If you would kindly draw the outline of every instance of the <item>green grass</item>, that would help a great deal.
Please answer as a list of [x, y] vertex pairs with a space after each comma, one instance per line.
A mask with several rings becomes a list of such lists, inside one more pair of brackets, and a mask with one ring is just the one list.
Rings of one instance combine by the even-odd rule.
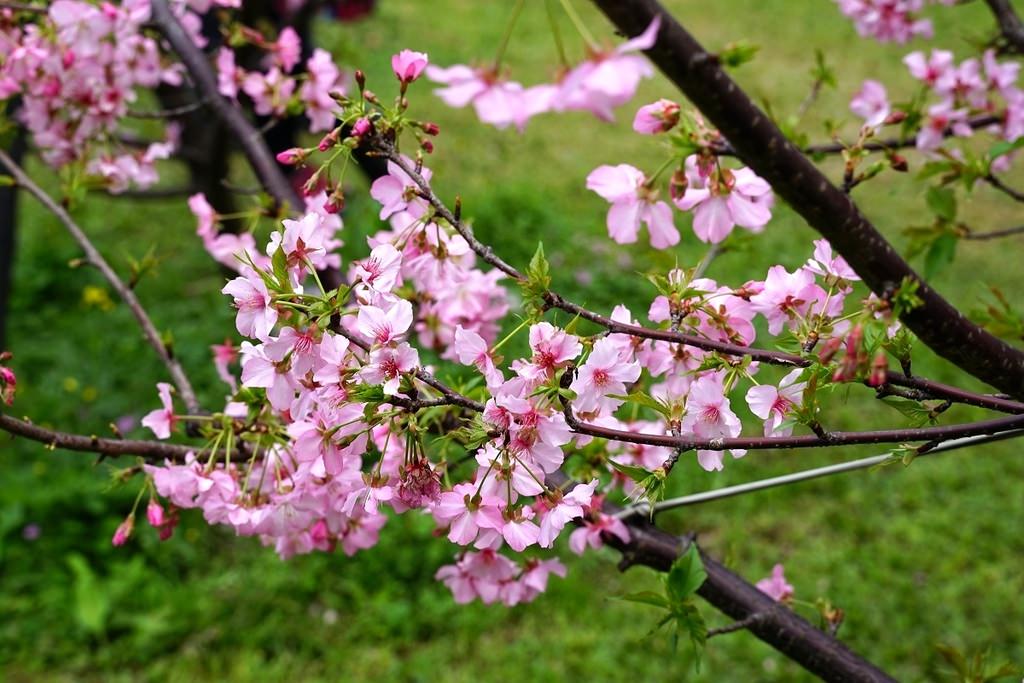
[[[653, 587], [657, 576], [642, 568], [620, 576], [609, 551], [568, 560], [570, 575], [533, 604], [517, 607], [456, 606], [432, 573], [453, 554], [447, 542], [432, 537], [429, 521], [407, 515], [388, 522], [379, 547], [354, 557], [315, 555], [282, 562], [256, 541], [207, 527], [197, 514], [185, 514], [180, 531], [164, 545], [143, 527], [129, 546], [114, 550], [108, 540], [134, 499], [135, 489], [108, 487], [107, 464], [94, 465], [91, 458], [4, 440], [0, 445], [0, 666], [9, 680], [379, 680], [416, 681], [595, 680], [793, 681], [809, 679], [798, 667], [745, 633], [713, 640], [698, 675], [686, 647], [675, 653], [664, 635], [647, 636], [653, 613], [608, 596]], [[942, 641], [1024, 663], [1024, 626], [1020, 614], [1024, 460], [1010, 442], [919, 461], [911, 467], [856, 473], [693, 508], [664, 516], [672, 531], [697, 530], [705, 547], [753, 580], [781, 560], [802, 599], [825, 596], [847, 612], [841, 635], [848, 644], [902, 680], [936, 680], [943, 668], [933, 645]], [[555, 269], [555, 287], [601, 311], [625, 301], [640, 315], [652, 296], [638, 272], [696, 263], [703, 252], [682, 218], [683, 243], [670, 253], [614, 246], [603, 232], [606, 204], [583, 187], [584, 176], [597, 164], [626, 162], [653, 170], [663, 158], [657, 141], [629, 133], [630, 107], [610, 127], [577, 113], [533, 120], [524, 136], [482, 127], [469, 110], [448, 110], [419, 82], [413, 86], [413, 111], [443, 128], [432, 166], [442, 196], [460, 195], [478, 233], [512, 263], [524, 265], [541, 239]], [[123, 306], [104, 311], [84, 303], [83, 288], [105, 286], [95, 271], [67, 268], [77, 249], [55, 220], [29, 201], [23, 203], [11, 342], [21, 383], [15, 412], [67, 430], [100, 434], [119, 415], [140, 416], [157, 404], [153, 384], [165, 376]], [[807, 90], [814, 49], [820, 47], [839, 68], [839, 88], [824, 93], [805, 126], [818, 139], [825, 118], [848, 119], [847, 99], [864, 77], [881, 77], [894, 95], [911, 84], [899, 61], [905, 50], [861, 41], [831, 3], [743, 0], [712, 4], [679, 0], [668, 5], [711, 50], [742, 38], [763, 46], [755, 62], [735, 74], [750, 93], [771, 99], [776, 111], [793, 112]], [[222, 399], [207, 347], [233, 333], [232, 314], [218, 291], [223, 276], [201, 251], [189, 217], [177, 203], [95, 202], [76, 212], [83, 226], [118, 267], [154, 246], [162, 265], [137, 288], [160, 328], [174, 331], [175, 347], [207, 404]], [[319, 40], [368, 72], [372, 89], [389, 93], [388, 56], [402, 46], [425, 50], [440, 64], [490, 59], [503, 31], [506, 8], [468, 0], [384, 1], [374, 19], [357, 27], [322, 26]], [[809, 255], [813, 233], [788, 208], [780, 206], [766, 233], [716, 260], [709, 275], [735, 284], [760, 275], [774, 262], [796, 267]], [[868, 448], [752, 454], [712, 475], [687, 462], [673, 474], [675, 492], [697, 491], [877, 452]], [[971, 307], [989, 283], [1017, 298], [1023, 293], [1003, 255], [1010, 242], [966, 244], [936, 285], [957, 304]], [[890, 175], [856, 192], [864, 209], [896, 243], [904, 226], [928, 222], [920, 181]], [[530, 4], [505, 59], [527, 83], [546, 78], [555, 58], [543, 10]], [[991, 23], [980, 4], [934, 10], [939, 41], [962, 53]], [[834, 427], [898, 424], [899, 414], [874, 404], [865, 391], [835, 400]], [[979, 228], [1010, 225], [1014, 208], [982, 187], [964, 209]], [[347, 258], [363, 253], [362, 237], [375, 229], [372, 208], [354, 194], [346, 222]], [[921, 348], [914, 362], [931, 376], [977, 386]], [[635, 104], [676, 93], [662, 78], [645, 83]], [[595, 34], [611, 35], [595, 12], [583, 12]], [[42, 536], [32, 543], [21, 537], [27, 524], [39, 524]], [[950, 418], [975, 418], [974, 411], [955, 410]], [[726, 621], [705, 605], [712, 626]]]

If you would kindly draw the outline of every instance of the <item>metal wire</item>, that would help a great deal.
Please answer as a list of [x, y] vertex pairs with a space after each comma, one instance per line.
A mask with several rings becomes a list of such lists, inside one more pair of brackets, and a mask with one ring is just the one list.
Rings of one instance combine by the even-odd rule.
[[[721, 499], [846, 472], [869, 468], [880, 464], [892, 458], [891, 452], [883, 454], [760, 480], [665, 500], [654, 505], [654, 513]], [[992, 435], [982, 435], [949, 440], [916, 457], [922, 458], [937, 454], [1024, 435], [1024, 430], [1015, 430]], [[647, 503], [639, 503], [624, 509], [614, 516], [621, 519], [636, 514], [649, 514], [651, 506]]]

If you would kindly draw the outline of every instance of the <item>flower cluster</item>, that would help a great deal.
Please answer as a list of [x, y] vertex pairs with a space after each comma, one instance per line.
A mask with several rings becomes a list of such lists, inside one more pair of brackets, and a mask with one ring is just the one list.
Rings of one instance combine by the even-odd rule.
[[[1020, 64], [1014, 61], [999, 61], [994, 50], [986, 50], [981, 59], [969, 58], [956, 65], [952, 52], [933, 48], [929, 54], [918, 51], [907, 54], [903, 60], [913, 78], [917, 80], [936, 101], [926, 105], [922, 117], [924, 121], [917, 133], [916, 145], [919, 150], [929, 152], [937, 151], [950, 136], [964, 138], [972, 136], [975, 130], [970, 118], [977, 116], [994, 116], [997, 121], [986, 126], [997, 137], [1012, 141], [1024, 134], [1024, 90], [1017, 86]], [[868, 79], [851, 101], [849, 109], [865, 120], [865, 125], [874, 128], [889, 121], [892, 110], [884, 84]], [[1004, 171], [1010, 163], [1009, 154], [995, 159], [994, 170]]]
[[933, 28], [930, 19], [918, 17], [926, 4], [933, 3], [948, 5], [955, 4], [956, 0], [836, 0], [842, 13], [853, 21], [857, 31], [862, 37], [871, 37], [881, 42], [905, 43], [916, 37], [932, 37]]
[[[702, 242], [714, 244], [721, 243], [737, 225], [756, 233], [761, 231], [770, 220], [774, 197], [768, 184], [748, 168], [730, 169], [722, 167], [714, 157], [691, 155], [684, 160], [682, 171], [674, 176], [670, 186], [673, 202], [680, 211], [693, 211], [693, 231]], [[655, 176], [650, 178], [628, 163], [615, 166], [600, 166], [587, 176], [587, 187], [611, 203], [607, 218], [608, 234], [619, 244], [635, 243], [641, 223], [647, 226], [652, 248], [663, 249], [676, 245], [680, 239], [669, 203], [659, 199]], [[659, 125], [657, 130], [666, 130]]]
[[[59, 0], [49, 5], [43, 21], [24, 25], [14, 20], [13, 10], [0, 9], [0, 41], [4, 55], [0, 62], [0, 101], [19, 96], [22, 102], [17, 117], [31, 133], [45, 161], [55, 167], [81, 161], [89, 174], [102, 178], [112, 191], [123, 191], [132, 183], [144, 187], [157, 181], [154, 162], [170, 155], [173, 143], [156, 143], [139, 152], [118, 144], [115, 134], [119, 122], [128, 112], [129, 106], [138, 99], [138, 89], [182, 83], [181, 65], [164, 63], [157, 41], [142, 31], [150, 16], [148, 0], [131, 0], [117, 5], [110, 3], [99, 5], [81, 0]], [[179, 2], [174, 9], [195, 40], [199, 41], [199, 17]]]
[[524, 87], [521, 83], [507, 79], [495, 68], [456, 65], [446, 68], [431, 66], [426, 69], [427, 78], [444, 86], [435, 92], [449, 106], [460, 108], [471, 104], [479, 119], [500, 129], [512, 125], [522, 132], [530, 118], [544, 112], [588, 111], [604, 121], [614, 120], [614, 109], [624, 104], [633, 97], [641, 80], [653, 76], [653, 68], [638, 52], [649, 48], [654, 44], [660, 24], [658, 16], [642, 34], [614, 48], [590, 50], [587, 59], [564, 72], [557, 82]]

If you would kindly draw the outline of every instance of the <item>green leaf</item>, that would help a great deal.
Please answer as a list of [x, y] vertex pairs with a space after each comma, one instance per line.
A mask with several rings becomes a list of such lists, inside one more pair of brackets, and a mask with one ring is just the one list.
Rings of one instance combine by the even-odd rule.
[[636, 391], [627, 395], [610, 395], [611, 398], [616, 398], [630, 403], [634, 403], [651, 409], [666, 417], [671, 417], [671, 411], [669, 407], [657, 399], [642, 391]]
[[1024, 146], [1024, 137], [1020, 137], [1012, 141], [998, 141], [991, 146], [988, 151], [988, 156], [990, 160], [994, 160], [1000, 157], [1010, 153]]
[[693, 646], [695, 658], [695, 668], [699, 673], [700, 667], [700, 658], [707, 639], [707, 628], [705, 620], [697, 607], [692, 600], [688, 600], [679, 609], [674, 612], [675, 616], [677, 633], [682, 633], [688, 636]]
[[752, 61], [756, 54], [760, 50], [760, 46], [751, 44], [745, 41], [738, 41], [727, 44], [718, 55], [720, 63], [727, 68], [735, 68]]
[[670, 604], [667, 598], [663, 595], [653, 591], [644, 591], [620, 596], [614, 596], [615, 599], [647, 605], [669, 610]]
[[687, 551], [674, 562], [666, 578], [666, 588], [674, 603], [681, 603], [694, 594], [707, 578], [707, 574], [695, 543], [690, 543]]
[[529, 264], [527, 274], [531, 282], [546, 290], [550, 286], [549, 265], [544, 252], [543, 243], [538, 243], [538, 247]]
[[628, 477], [635, 482], [639, 482], [646, 479], [651, 476], [651, 472], [641, 467], [623, 464], [612, 460], [607, 461], [615, 470]]
[[931, 279], [954, 260], [956, 250], [959, 240], [955, 234], [947, 232], [941, 235], [933, 241], [925, 255], [924, 268], [925, 279]]
[[279, 288], [283, 291], [289, 291], [289, 280], [287, 270], [287, 257], [283, 248], [279, 247], [272, 256], [272, 272], [277, 281]]
[[928, 206], [934, 214], [946, 221], [955, 221], [957, 212], [957, 205], [955, 193], [952, 189], [945, 187], [930, 187], [927, 192], [925, 198]]

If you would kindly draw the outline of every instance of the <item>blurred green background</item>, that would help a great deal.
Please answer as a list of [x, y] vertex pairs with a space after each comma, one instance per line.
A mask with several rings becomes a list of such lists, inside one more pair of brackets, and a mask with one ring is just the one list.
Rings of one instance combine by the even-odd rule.
[[[620, 575], [610, 550], [574, 558], [562, 547], [570, 572], [535, 603], [517, 607], [458, 606], [432, 576], [454, 553], [446, 541], [432, 537], [430, 521], [408, 514], [387, 523], [379, 547], [352, 558], [318, 554], [283, 562], [253, 539], [239, 539], [188, 512], [173, 539], [162, 545], [143, 523], [128, 546], [112, 549], [109, 538], [132, 504], [137, 488], [110, 486], [111, 464], [4, 438], [0, 444], [0, 674], [6, 680], [428, 681], [587, 680], [797, 681], [810, 679], [797, 666], [744, 632], [712, 640], [698, 674], [687, 647], [674, 652], [665, 634], [648, 637], [654, 613], [608, 596], [654, 587], [658, 577], [643, 568]], [[661, 521], [673, 531], [696, 530], [704, 546], [753, 581], [782, 561], [800, 599], [826, 597], [847, 612], [840, 637], [901, 680], [939, 680], [946, 667], [933, 647], [940, 641], [1024, 663], [1024, 622], [1020, 611], [1024, 459], [1012, 441], [875, 471], [860, 472], [666, 514]], [[412, 111], [443, 129], [431, 165], [442, 196], [460, 195], [478, 233], [513, 264], [524, 265], [541, 239], [555, 269], [555, 286], [600, 311], [624, 301], [641, 316], [653, 294], [638, 273], [696, 263], [704, 254], [685, 217], [676, 216], [684, 241], [670, 252], [616, 246], [605, 236], [605, 203], [583, 187], [586, 174], [598, 164], [627, 162], [651, 171], [664, 159], [659, 141], [629, 132], [634, 106], [677, 92], [658, 76], [607, 126], [581, 113], [539, 117], [522, 134], [483, 127], [469, 110], [448, 110], [422, 81], [411, 88]], [[74, 432], [101, 433], [120, 416], [140, 417], [157, 404], [153, 385], [165, 375], [128, 314], [94, 271], [68, 268], [78, 249], [58, 223], [27, 198], [22, 204], [11, 341], [20, 383], [14, 413]], [[857, 130], [846, 102], [866, 76], [884, 80], [895, 102], [913, 91], [900, 59], [909, 49], [862, 41], [830, 1], [741, 0], [713, 3], [676, 0], [666, 4], [712, 51], [740, 39], [762, 46], [756, 60], [735, 72], [739, 81], [781, 115], [794, 113], [809, 89], [815, 47], [838, 69], [839, 87], [825, 90], [801, 125], [815, 139], [823, 139], [825, 119], [843, 121], [847, 137]], [[176, 349], [208, 404], [222, 399], [207, 347], [235, 334], [219, 270], [204, 254], [183, 203], [95, 199], [75, 214], [120, 271], [153, 246], [161, 264], [137, 289], [160, 328], [173, 331]], [[355, 25], [317, 24], [317, 41], [343, 62], [366, 70], [372, 90], [390, 97], [389, 55], [403, 47], [427, 51], [438, 65], [490, 60], [504, 30], [510, 2], [382, 0], [374, 18]], [[734, 284], [760, 276], [775, 262], [794, 268], [809, 256], [814, 233], [781, 205], [763, 237], [739, 240], [712, 265], [709, 276]], [[1014, 241], [961, 244], [957, 260], [935, 283], [957, 304], [974, 308], [991, 283], [1019, 300]], [[687, 462], [673, 473], [673, 493], [697, 491], [879, 452], [852, 448], [821, 452], [754, 453], [712, 475]], [[929, 223], [921, 180], [889, 173], [854, 192], [866, 212], [901, 246], [903, 227]], [[542, 2], [529, 2], [505, 58], [515, 76], [529, 84], [549, 79], [556, 60]], [[993, 28], [982, 2], [933, 10], [938, 43], [964, 55]], [[835, 397], [832, 428], [900, 425], [902, 416], [855, 389]], [[963, 214], [978, 229], [1007, 227], [1020, 212], [985, 187], [964, 202]], [[345, 228], [346, 259], [365, 254], [364, 236], [379, 228], [371, 205], [352, 190]], [[920, 349], [914, 363], [931, 377], [981, 388]], [[611, 38], [611, 28], [584, 3], [576, 2], [595, 35]], [[574, 56], [580, 48], [567, 21], [561, 23]], [[980, 413], [954, 408], [948, 419], [974, 419]], [[758, 428], [738, 396], [735, 406], [753, 430]], [[704, 604], [710, 626], [727, 621]], [[181, 173], [168, 167], [163, 182], [174, 185]]]

